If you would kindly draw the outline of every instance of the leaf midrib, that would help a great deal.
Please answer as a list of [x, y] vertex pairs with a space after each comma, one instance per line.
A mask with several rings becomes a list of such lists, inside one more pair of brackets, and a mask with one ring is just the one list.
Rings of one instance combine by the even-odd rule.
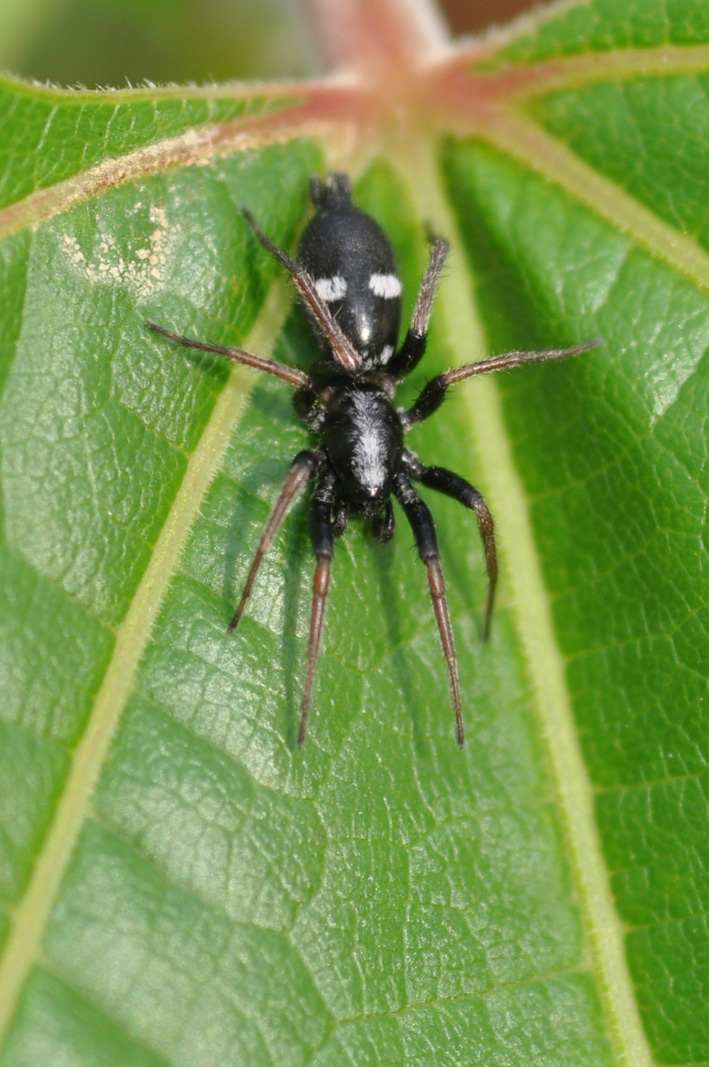
[[[500, 394], [493, 377], [487, 376], [468, 384], [460, 399], [467, 406], [469, 434], [482, 468], [482, 482], [495, 486], [495, 514], [505, 532], [500, 554], [508, 557], [501, 567], [510, 591], [509, 597], [524, 651], [534, 707], [547, 753], [590, 956], [617, 1061], [633, 1067], [651, 1067], [653, 1060], [643, 1029], [626, 958], [622, 928], [614, 903], [594, 815], [593, 790], [580, 748], [566, 682], [563, 656], [557, 641], [530, 518], [528, 499], [516, 468], [505, 427]], [[403, 170], [416, 180], [412, 191], [421, 217], [431, 217], [439, 231], [452, 237], [452, 269], [437, 299], [436, 315], [458, 364], [485, 353], [484, 332], [475, 308], [473, 279], [460, 251], [465, 246], [446, 200], [433, 155], [416, 146], [416, 164]], [[508, 556], [505, 545], [514, 545], [514, 560]]]

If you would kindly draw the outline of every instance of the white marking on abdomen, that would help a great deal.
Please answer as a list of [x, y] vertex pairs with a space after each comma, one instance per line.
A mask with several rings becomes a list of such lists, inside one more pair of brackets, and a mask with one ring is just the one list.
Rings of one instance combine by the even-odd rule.
[[387, 299], [395, 298], [401, 295], [402, 289], [402, 284], [399, 278], [394, 274], [381, 274], [375, 273], [370, 276], [368, 284], [369, 288], [374, 295]]
[[347, 280], [338, 274], [330, 278], [321, 278], [315, 280], [315, 287], [318, 294], [323, 301], [330, 302], [343, 299], [347, 291]]

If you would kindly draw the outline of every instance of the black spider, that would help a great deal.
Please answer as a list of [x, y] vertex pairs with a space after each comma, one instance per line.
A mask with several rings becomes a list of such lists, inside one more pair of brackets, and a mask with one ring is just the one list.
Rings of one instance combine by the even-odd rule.
[[512, 352], [450, 370], [430, 380], [409, 410], [394, 407], [395, 388], [418, 364], [424, 353], [435, 291], [449, 246], [443, 238], [434, 239], [409, 330], [397, 351], [401, 311], [401, 285], [391, 244], [377, 222], [353, 205], [348, 176], [331, 173], [323, 185], [317, 176], [312, 179], [312, 197], [316, 211], [303, 234], [295, 260], [265, 236], [248, 210], [242, 212], [263, 246], [288, 270], [321, 348], [321, 358], [308, 373], [236, 348], [192, 340], [150, 322], [147, 327], [184, 346], [219, 354], [280, 378], [295, 387], [293, 401], [296, 412], [321, 439], [319, 446], [298, 453], [264, 530], [230, 629], [237, 627], [261, 563], [293, 501], [308, 482], [316, 480], [309, 513], [310, 532], [316, 560], [306, 674], [302, 700], [298, 747], [304, 744], [321, 639], [335, 537], [343, 534], [350, 511], [363, 514], [380, 540], [389, 540], [395, 531], [391, 494], [398, 498], [412, 529], [420, 557], [426, 566], [431, 597], [450, 680], [458, 746], [463, 748], [464, 738], [457, 660], [431, 511], [414, 490], [413, 482], [441, 491], [475, 512], [485, 552], [489, 585], [483, 632], [488, 637], [497, 577], [497, 563], [492, 518], [481, 494], [466, 480], [445, 468], [425, 466], [404, 444], [405, 432], [434, 413], [441, 405], [450, 386], [475, 375], [527, 363], [565, 358], [597, 346], [596, 340], [565, 349], [537, 352]]

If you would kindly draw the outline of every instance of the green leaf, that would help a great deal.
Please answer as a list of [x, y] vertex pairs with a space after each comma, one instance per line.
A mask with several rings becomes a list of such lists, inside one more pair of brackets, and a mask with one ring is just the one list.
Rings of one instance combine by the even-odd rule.
[[[597, 1], [550, 9], [482, 44], [435, 42], [435, 23], [393, 1], [377, 10], [348, 4], [330, 35], [350, 82], [67, 93], [6, 80], [1, 87], [0, 346], [0, 1062], [1, 1066], [296, 1064], [698, 1064], [709, 1061], [709, 847], [707, 843], [707, 579], [706, 574], [708, 269], [706, 237], [709, 26], [702, 3]], [[264, 523], [293, 456], [311, 440], [292, 412], [287, 387], [148, 333], [145, 320], [215, 343], [236, 344], [307, 369], [314, 346], [284, 280], [239, 213], [246, 205], [277, 244], [292, 250], [307, 216], [309, 175], [345, 168], [353, 175], [358, 203], [385, 225], [400, 258], [409, 316], [434, 228], [453, 240], [424, 363], [400, 391], [404, 403], [436, 372], [497, 351], [558, 347], [601, 336], [603, 346], [562, 364], [531, 367], [465, 384], [410, 440], [423, 461], [453, 467], [483, 490], [495, 516], [503, 571], [491, 642], [479, 640], [486, 579], [475, 521], [454, 502], [426, 494], [437, 522], [465, 698], [466, 750], [457, 751], [446, 675], [425, 582], [403, 515], [394, 541], [382, 546], [355, 520], [337, 546], [308, 745], [295, 745], [313, 574], [304, 499], [295, 506], [264, 565], [236, 635], [226, 630]]]

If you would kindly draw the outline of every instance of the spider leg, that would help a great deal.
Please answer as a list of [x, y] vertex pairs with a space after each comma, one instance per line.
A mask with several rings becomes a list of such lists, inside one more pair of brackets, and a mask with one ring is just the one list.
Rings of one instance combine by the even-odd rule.
[[301, 265], [278, 246], [261, 230], [250, 211], [242, 207], [242, 213], [261, 243], [271, 254], [290, 274], [299, 296], [303, 304], [318, 328], [328, 341], [335, 359], [352, 374], [359, 369], [360, 359], [353, 345], [336, 321], [326, 303], [318, 293], [315, 280]]
[[410, 373], [420, 361], [425, 351], [428, 330], [436, 289], [449, 247], [449, 243], [442, 238], [436, 238], [432, 246], [428, 264], [419, 291], [411, 323], [401, 348], [387, 364], [387, 373], [400, 380]]
[[184, 347], [215, 353], [225, 356], [234, 362], [249, 366], [263, 372], [271, 374], [285, 381], [299, 389], [313, 389], [313, 384], [309, 376], [297, 369], [245, 351], [239, 348], [219, 345], [192, 339], [175, 333], [152, 322], [145, 322], [145, 326], [154, 332], [162, 335]]
[[462, 716], [462, 704], [454, 640], [445, 591], [445, 586], [440, 566], [436, 533], [431, 513], [426, 504], [419, 498], [406, 475], [400, 470], [395, 479], [394, 492], [405, 512], [412, 529], [420, 557], [427, 569], [429, 588], [444, 655], [448, 667], [453, 709], [455, 714], [457, 745], [462, 749], [464, 745], [464, 730]]
[[324, 461], [321, 452], [305, 450], [298, 454], [293, 460], [289, 474], [285, 481], [261, 536], [240, 600], [229, 627], [229, 631], [234, 631], [238, 625], [247, 601], [250, 596], [255, 578], [265, 555], [269, 550], [278, 531], [287, 513], [301, 490], [316, 474]]
[[439, 491], [458, 501], [475, 512], [485, 554], [488, 579], [488, 593], [483, 626], [483, 639], [487, 640], [489, 636], [498, 572], [493, 519], [482, 495], [466, 480], [452, 471], [438, 467], [425, 467], [410, 450], [405, 450], [403, 460], [404, 466], [413, 478], [426, 486]]
[[375, 538], [382, 542], [388, 542], [392, 537], [395, 531], [395, 519], [391, 499], [388, 499], [383, 509], [379, 514], [375, 516], [371, 523], [372, 528]]
[[303, 748], [306, 739], [309, 710], [311, 706], [315, 676], [321, 641], [326, 600], [329, 587], [331, 566], [334, 548], [334, 536], [332, 516], [337, 480], [335, 473], [329, 470], [323, 477], [313, 495], [310, 507], [309, 520], [311, 539], [316, 559], [316, 567], [314, 577], [305, 684], [301, 705], [301, 717], [298, 738], [298, 748]]
[[597, 347], [603, 343], [599, 338], [572, 347], [552, 350], [524, 352], [511, 352], [449, 370], [437, 376], [427, 383], [412, 407], [401, 416], [406, 429], [425, 420], [440, 407], [450, 386], [479, 374], [520, 366], [524, 364], [565, 359]]
[[345, 499], [336, 497], [333, 510], [333, 533], [335, 538], [342, 536], [347, 527], [349, 515], [349, 509]]

